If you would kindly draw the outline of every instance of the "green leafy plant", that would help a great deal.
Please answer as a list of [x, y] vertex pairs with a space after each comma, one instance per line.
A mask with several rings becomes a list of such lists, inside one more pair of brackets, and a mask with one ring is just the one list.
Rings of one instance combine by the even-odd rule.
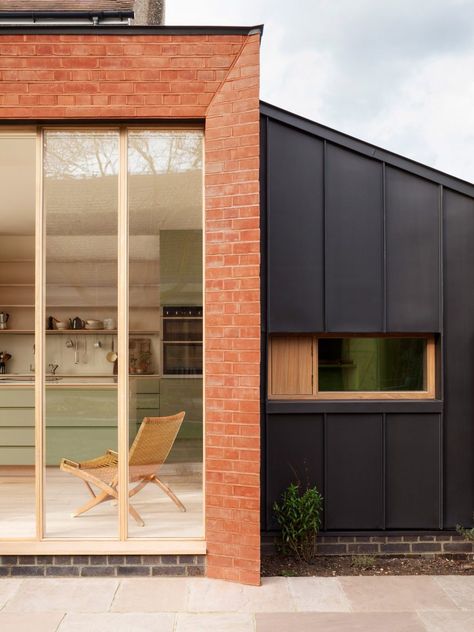
[[300, 484], [291, 483], [283, 493], [279, 502], [275, 502], [273, 506], [274, 513], [281, 530], [281, 543], [280, 548], [283, 553], [294, 555], [301, 561], [309, 562], [314, 555], [316, 538], [321, 524], [321, 518], [323, 498], [316, 487], [309, 487], [302, 491]]
[[[456, 525], [456, 531], [463, 537], [468, 541], [473, 542], [474, 542], [474, 527], [466, 529], [466, 528], [461, 525], [457, 524], [459, 525]], [[473, 517], [474, 519], [474, 515], [473, 513]]]
[[352, 556], [351, 561], [351, 565], [353, 568], [357, 568], [362, 570], [371, 568], [375, 565], [376, 561], [375, 556], [367, 555], [359, 555], [355, 556]]

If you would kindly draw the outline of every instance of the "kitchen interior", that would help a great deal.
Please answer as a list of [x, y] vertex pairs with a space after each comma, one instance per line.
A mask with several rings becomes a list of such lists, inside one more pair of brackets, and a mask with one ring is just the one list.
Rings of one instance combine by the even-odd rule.
[[[0, 538], [33, 538], [36, 532], [35, 481], [35, 309], [41, 289], [45, 296], [44, 331], [44, 450], [45, 474], [43, 478], [45, 538], [116, 538], [118, 534], [117, 502], [104, 502], [78, 518], [71, 515], [91, 497], [88, 487], [59, 468], [62, 458], [80, 462], [117, 449], [118, 358], [118, 246], [119, 135], [117, 130], [50, 130], [43, 132], [43, 204], [44, 248], [39, 253], [35, 244], [36, 214], [36, 132], [18, 131], [0, 135], [0, 183], [4, 193], [0, 199]], [[186, 415], [166, 462], [160, 468], [160, 479], [172, 488], [187, 510], [181, 513], [162, 490], [149, 484], [132, 499], [143, 520], [144, 526], [129, 518], [129, 538], [200, 537], [203, 533], [202, 486], [203, 439], [202, 133], [198, 130], [128, 130], [129, 284], [128, 292], [129, 366], [129, 429], [131, 446], [144, 418], [173, 415], [184, 410]], [[35, 287], [35, 268], [43, 256], [44, 288]]]

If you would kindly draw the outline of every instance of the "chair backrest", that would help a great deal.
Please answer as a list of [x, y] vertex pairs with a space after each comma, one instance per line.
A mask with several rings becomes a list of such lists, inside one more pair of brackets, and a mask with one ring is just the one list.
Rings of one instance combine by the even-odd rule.
[[130, 449], [129, 458], [129, 466], [132, 467], [152, 465], [154, 466], [163, 464], [167, 457], [172, 447], [185, 416], [185, 412], [181, 412], [175, 415], [164, 417], [145, 417], [142, 422], [136, 436]]

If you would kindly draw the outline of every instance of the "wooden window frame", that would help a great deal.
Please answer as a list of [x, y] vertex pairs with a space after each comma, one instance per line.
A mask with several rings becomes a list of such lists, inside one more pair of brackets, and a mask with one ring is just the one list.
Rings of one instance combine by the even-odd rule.
[[[360, 334], [338, 333], [330, 334], [298, 334], [294, 335], [276, 334], [270, 337], [268, 348], [268, 400], [275, 400], [375, 400], [425, 400], [436, 399], [436, 346], [434, 334], [407, 333], [387, 334], [366, 333]], [[424, 361], [426, 389], [417, 391], [320, 391], [318, 383], [318, 339], [339, 338], [361, 338], [359, 337], [374, 338], [422, 338], [426, 340], [426, 349]], [[274, 375], [274, 368], [272, 362], [272, 346], [275, 339], [288, 339], [297, 337], [311, 340], [312, 355], [311, 362], [311, 376], [312, 390], [311, 394], [284, 394], [272, 393], [275, 382]]]

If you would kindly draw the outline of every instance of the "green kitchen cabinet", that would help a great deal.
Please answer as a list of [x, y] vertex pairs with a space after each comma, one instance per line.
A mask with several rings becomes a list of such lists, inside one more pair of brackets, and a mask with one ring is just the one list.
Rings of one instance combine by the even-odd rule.
[[7, 466], [16, 466], [33, 465], [35, 457], [35, 436], [34, 389], [30, 387], [20, 388], [6, 388], [2, 386], [0, 390], [0, 465]]
[[175, 414], [180, 411], [185, 411], [186, 415], [172, 451], [168, 460], [174, 462], [182, 462], [187, 461], [202, 462], [203, 456], [203, 378], [173, 378], [161, 378], [160, 401], [161, 415], [165, 416]]
[[46, 465], [59, 465], [61, 458], [65, 457], [74, 460], [81, 460], [93, 458], [102, 454], [108, 449], [117, 450], [117, 389], [95, 387], [81, 388], [56, 388], [52, 387], [46, 389]]

